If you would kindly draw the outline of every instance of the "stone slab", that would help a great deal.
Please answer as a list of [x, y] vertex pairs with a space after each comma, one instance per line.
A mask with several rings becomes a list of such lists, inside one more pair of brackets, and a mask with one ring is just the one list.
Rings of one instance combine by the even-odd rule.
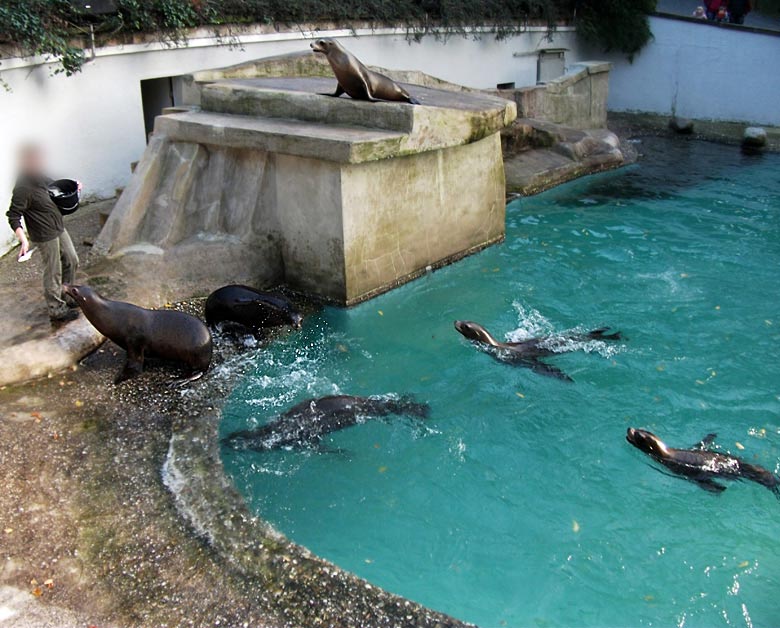
[[391, 157], [400, 153], [404, 137], [402, 133], [351, 126], [326, 124], [281, 118], [269, 118], [245, 115], [233, 115], [200, 111], [192, 111], [157, 117], [155, 125], [155, 133], [177, 141], [224, 147], [242, 148], [309, 157], [345, 163], [355, 163]]
[[461, 92], [410, 85], [403, 85], [421, 104], [358, 101], [345, 96], [338, 98], [321, 95], [335, 90], [335, 79], [309, 77], [299, 78], [264, 78], [225, 80], [208, 85], [202, 89], [201, 104], [204, 111], [244, 116], [256, 116], [268, 119], [292, 119], [306, 122], [402, 132], [405, 136], [399, 147], [399, 155], [450, 147], [476, 141], [499, 131], [516, 118], [517, 110], [515, 102], [494, 96], [472, 92]]

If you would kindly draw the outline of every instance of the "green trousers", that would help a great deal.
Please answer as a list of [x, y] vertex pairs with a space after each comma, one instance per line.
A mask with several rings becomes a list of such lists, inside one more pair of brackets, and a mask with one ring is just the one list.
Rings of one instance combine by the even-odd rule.
[[43, 268], [43, 280], [44, 294], [48, 310], [49, 316], [53, 318], [61, 316], [67, 312], [68, 308], [64, 298], [62, 287], [63, 283], [72, 283], [79, 264], [79, 260], [75, 248], [67, 230], [63, 230], [60, 236], [49, 241], [35, 244], [40, 251]]

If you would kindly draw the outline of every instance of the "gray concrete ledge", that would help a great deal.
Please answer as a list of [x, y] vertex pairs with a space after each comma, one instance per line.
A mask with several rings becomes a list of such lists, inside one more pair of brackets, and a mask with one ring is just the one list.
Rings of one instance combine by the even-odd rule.
[[285, 78], [254, 78], [225, 80], [202, 87], [201, 106], [204, 112], [261, 117], [271, 120], [284, 119], [292, 130], [294, 126], [290, 121], [340, 127], [357, 127], [367, 129], [392, 131], [405, 134], [398, 148], [398, 154], [409, 154], [451, 147], [476, 141], [500, 131], [517, 117], [516, 103], [499, 97], [477, 92], [459, 92], [413, 85], [403, 85], [422, 105], [412, 105], [402, 103], [357, 101], [345, 96], [338, 98], [323, 96], [335, 89], [335, 79], [312, 77], [289, 77]]
[[263, 118], [246, 115], [231, 115], [201, 111], [189, 112], [159, 116], [155, 124], [155, 133], [169, 137], [173, 141], [189, 142], [231, 148], [243, 148], [315, 158], [343, 163], [356, 163], [387, 158], [399, 154], [404, 137], [402, 133], [337, 125], [329, 125], [278, 118]]

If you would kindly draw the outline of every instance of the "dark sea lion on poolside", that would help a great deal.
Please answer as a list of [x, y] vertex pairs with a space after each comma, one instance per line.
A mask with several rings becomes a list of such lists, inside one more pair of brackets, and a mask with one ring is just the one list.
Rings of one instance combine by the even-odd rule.
[[426, 419], [429, 411], [428, 405], [416, 402], [409, 397], [394, 398], [388, 397], [358, 397], [343, 395], [304, 400], [275, 419], [257, 429], [234, 432], [224, 439], [223, 443], [235, 449], [243, 450], [266, 451], [285, 448], [313, 448], [318, 446], [323, 436], [368, 420], [394, 415], [403, 415]]
[[327, 38], [317, 40], [311, 44], [311, 48], [317, 53], [325, 54], [338, 81], [335, 93], [326, 95], [337, 97], [344, 93], [357, 100], [380, 101], [399, 101], [414, 104], [421, 104], [417, 100], [410, 96], [408, 92], [389, 77], [369, 69], [335, 40]]
[[204, 311], [206, 322], [210, 326], [223, 322], [230, 322], [238, 324], [255, 332], [263, 328], [290, 325], [296, 329], [301, 329], [303, 317], [289, 300], [283, 296], [267, 292], [262, 292], [246, 286], [238, 285], [229, 285], [218, 289], [209, 295], [205, 305]]
[[149, 310], [129, 303], [105, 299], [87, 286], [66, 286], [62, 290], [76, 302], [92, 325], [101, 333], [127, 352], [127, 358], [124, 367], [115, 380], [117, 384], [142, 373], [145, 357], [152, 356], [181, 363], [188, 367], [192, 380], [196, 379], [209, 368], [212, 355], [212, 337], [206, 325], [195, 317], [185, 313], [169, 310]]
[[768, 488], [780, 499], [780, 479], [767, 469], [747, 462], [730, 454], [712, 451], [708, 449], [716, 437], [716, 434], [708, 434], [691, 449], [678, 449], [670, 448], [654, 434], [642, 429], [628, 428], [626, 438], [628, 442], [648, 455], [674, 474], [695, 483], [703, 489], [715, 493], [722, 493], [727, 488], [714, 480], [750, 480]]
[[501, 342], [497, 340], [480, 324], [470, 321], [454, 321], [455, 329], [468, 339], [482, 344], [493, 349], [492, 353], [497, 360], [528, 368], [539, 374], [567, 381], [574, 381], [558, 368], [541, 361], [540, 358], [552, 356], [562, 353], [576, 351], [578, 348], [566, 348], [560, 344], [566, 341], [575, 341], [582, 342], [591, 340], [612, 341], [617, 341], [622, 339], [620, 332], [606, 334], [609, 328], [599, 328], [583, 334], [574, 334], [557, 337], [551, 336], [531, 338], [520, 342]]

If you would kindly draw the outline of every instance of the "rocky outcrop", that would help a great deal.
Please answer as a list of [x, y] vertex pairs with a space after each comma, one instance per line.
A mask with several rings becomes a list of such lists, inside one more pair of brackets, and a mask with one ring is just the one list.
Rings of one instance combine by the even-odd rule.
[[694, 123], [691, 119], [674, 117], [669, 122], [669, 128], [676, 133], [683, 135], [689, 135], [694, 133]]
[[765, 149], [768, 141], [766, 129], [764, 129], [759, 126], [748, 126], [742, 136], [742, 150], [746, 152], [759, 152]]
[[566, 181], [589, 174], [618, 167], [633, 160], [632, 155], [627, 155], [618, 137], [607, 129], [578, 130], [542, 121], [526, 119], [519, 119], [502, 133], [507, 189], [508, 196], [534, 194]]

